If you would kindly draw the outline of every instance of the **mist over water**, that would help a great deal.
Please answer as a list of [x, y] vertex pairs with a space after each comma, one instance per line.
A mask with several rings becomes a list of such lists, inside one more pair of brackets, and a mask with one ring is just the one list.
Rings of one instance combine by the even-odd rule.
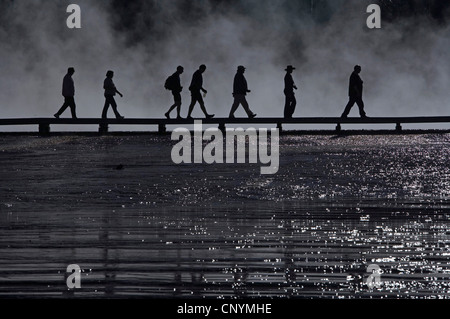
[[[440, 23], [425, 14], [397, 18], [391, 15], [382, 21], [382, 30], [371, 30], [366, 27], [367, 5], [377, 1], [271, 1], [267, 0], [217, 1], [184, 1], [180, 0], [152, 1], [101, 1], [79, 0], [75, 2], [81, 7], [82, 28], [70, 30], [66, 27], [67, 5], [75, 1], [54, 1], [32, 0], [11, 1], [2, 0], [0, 4], [0, 63], [1, 67], [0, 82], [1, 117], [51, 117], [62, 104], [61, 83], [68, 66], [75, 67], [76, 102], [78, 117], [99, 117], [104, 103], [102, 84], [107, 70], [115, 70], [115, 84], [126, 97], [117, 99], [120, 111], [128, 118], [147, 117], [161, 117], [172, 103], [172, 95], [163, 88], [164, 81], [180, 64], [186, 68], [182, 76], [183, 90], [183, 117], [187, 112], [190, 96], [188, 89], [193, 72], [203, 63], [209, 67], [204, 75], [205, 87], [209, 92], [205, 101], [209, 111], [220, 117], [228, 116], [232, 101], [232, 83], [237, 65], [247, 66], [246, 76], [252, 91], [248, 98], [251, 108], [260, 116], [281, 116], [284, 105], [283, 84], [284, 70], [288, 63], [298, 67], [293, 76], [299, 87], [297, 95], [299, 103], [295, 116], [340, 116], [347, 101], [348, 78], [355, 64], [362, 64], [366, 107], [369, 116], [402, 116], [447, 115], [450, 64], [447, 57], [450, 44], [450, 30], [447, 22], [448, 10], [442, 10]], [[201, 115], [200, 109], [195, 109], [194, 115]]]

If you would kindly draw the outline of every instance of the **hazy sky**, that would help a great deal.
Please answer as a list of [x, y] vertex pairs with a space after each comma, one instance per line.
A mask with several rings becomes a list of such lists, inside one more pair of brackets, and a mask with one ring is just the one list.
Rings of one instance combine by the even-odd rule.
[[[385, 8], [382, 30], [370, 30], [366, 27], [367, 5], [375, 1], [353, 0], [228, 0], [144, 0], [140, 1], [80, 0], [0, 0], [0, 117], [48, 117], [53, 115], [62, 104], [61, 83], [68, 67], [74, 66], [78, 117], [100, 117], [104, 100], [102, 86], [106, 71], [115, 70], [115, 84], [126, 97], [117, 99], [120, 112], [127, 117], [162, 117], [172, 103], [172, 95], [162, 87], [167, 76], [173, 73], [178, 65], [186, 67], [182, 79], [184, 87], [182, 116], [186, 116], [190, 98], [188, 87], [193, 73], [201, 63], [209, 67], [204, 75], [204, 86], [209, 92], [205, 101], [209, 111], [221, 117], [228, 115], [232, 102], [232, 83], [237, 65], [247, 66], [246, 76], [252, 93], [247, 97], [252, 110], [260, 116], [282, 116], [284, 105], [283, 84], [284, 70], [288, 63], [298, 67], [293, 76], [299, 86], [296, 116], [340, 116], [347, 101], [348, 78], [355, 64], [363, 65], [361, 76], [365, 82], [365, 99], [368, 116], [399, 116], [448, 115], [450, 65], [449, 61], [450, 35], [447, 6], [430, 8], [436, 1], [416, 1], [412, 13], [402, 6]], [[69, 30], [66, 25], [66, 6], [71, 3], [77, 3], [82, 9], [82, 28]], [[203, 115], [197, 106], [195, 115]], [[240, 109], [236, 116], [245, 116]], [[69, 111], [62, 116], [71, 116]]]

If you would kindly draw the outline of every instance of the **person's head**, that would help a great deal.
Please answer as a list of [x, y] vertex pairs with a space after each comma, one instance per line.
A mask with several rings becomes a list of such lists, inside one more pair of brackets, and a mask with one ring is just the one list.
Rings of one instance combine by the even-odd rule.
[[245, 72], [246, 68], [243, 66], [238, 66], [237, 72], [240, 73], [244, 74], [243, 73]]
[[205, 72], [206, 68], [206, 65], [202, 64], [199, 68], [199, 69], [202, 73]]
[[354, 71], [359, 74], [360, 73], [362, 69], [361, 66], [357, 65], [354, 67]]
[[287, 71], [288, 73], [292, 73], [296, 68], [291, 65], [288, 65], [286, 69], [284, 70]]
[[75, 73], [75, 69], [73, 67], [69, 67], [68, 70], [68, 74], [73, 75]]
[[113, 78], [114, 74], [114, 72], [110, 70], [108, 72], [107, 70], [106, 77], [111, 78]]
[[178, 74], [182, 74], [184, 72], [184, 68], [182, 66], [178, 66], [177, 68], [177, 72]]

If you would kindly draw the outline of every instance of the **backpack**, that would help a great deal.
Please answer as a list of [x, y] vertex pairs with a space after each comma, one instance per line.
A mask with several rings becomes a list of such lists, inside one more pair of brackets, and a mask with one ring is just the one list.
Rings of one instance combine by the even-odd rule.
[[168, 77], [165, 82], [164, 87], [167, 90], [172, 90], [170, 91], [174, 90], [174, 86], [173, 75], [172, 75]]

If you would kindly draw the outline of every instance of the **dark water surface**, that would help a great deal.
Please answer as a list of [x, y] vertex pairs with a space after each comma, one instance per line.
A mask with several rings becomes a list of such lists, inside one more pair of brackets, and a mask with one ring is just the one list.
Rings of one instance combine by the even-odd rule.
[[[260, 164], [174, 165], [169, 154], [173, 144], [168, 136], [137, 135], [133, 136], [57, 136], [46, 138], [6, 135], [0, 136], [0, 297], [168, 297], [221, 298], [238, 297], [387, 298], [448, 298], [450, 294], [450, 200], [450, 134], [423, 134], [419, 135], [347, 136], [282, 136], [280, 142], [280, 172], [275, 175], [260, 175]], [[68, 290], [66, 284], [66, 267], [77, 263], [81, 268], [81, 290]], [[379, 286], [371, 288], [367, 285], [369, 265], [377, 265], [381, 270]]]

